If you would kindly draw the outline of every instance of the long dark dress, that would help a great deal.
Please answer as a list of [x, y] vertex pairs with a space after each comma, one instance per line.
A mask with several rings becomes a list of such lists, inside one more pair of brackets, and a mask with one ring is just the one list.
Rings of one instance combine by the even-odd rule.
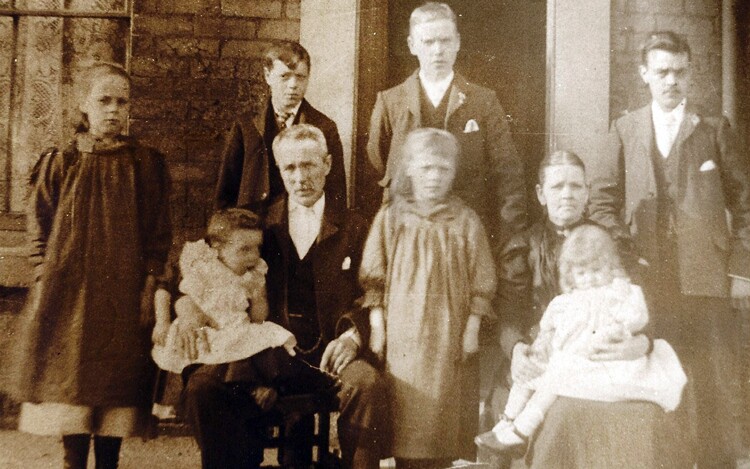
[[169, 178], [163, 155], [124, 136], [116, 146], [106, 150], [95, 150], [93, 137], [79, 133], [76, 139], [63, 151], [51, 150], [43, 155], [32, 173], [28, 223], [32, 246], [31, 259], [35, 266], [35, 281], [28, 304], [21, 315], [12, 393], [19, 400], [32, 403], [47, 402], [97, 407], [149, 407], [154, 370], [150, 357], [150, 328], [140, 322], [140, 296], [147, 274], [161, 274], [171, 242], [169, 211]]
[[[582, 468], [644, 468], [687, 467], [680, 453], [685, 453], [678, 438], [674, 436], [680, 432], [672, 415], [664, 413], [655, 403], [634, 401], [607, 403], [560, 397], [549, 410], [541, 427], [532, 439], [526, 461], [531, 468], [557, 469]], [[501, 313], [505, 327], [514, 327], [525, 334], [538, 322], [547, 305], [559, 292], [557, 273], [557, 257], [566, 233], [548, 222], [539, 222], [510, 241], [502, 254], [506, 268], [498, 273], [505, 288], [501, 293], [504, 303]], [[632, 277], [637, 276], [635, 255], [631, 244], [624, 240], [617, 240], [621, 258]], [[596, 224], [584, 219], [580, 224]]]

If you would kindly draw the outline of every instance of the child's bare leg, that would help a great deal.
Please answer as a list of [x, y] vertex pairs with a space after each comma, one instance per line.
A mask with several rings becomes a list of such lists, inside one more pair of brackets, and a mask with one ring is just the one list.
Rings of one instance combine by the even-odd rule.
[[504, 444], [509, 445], [521, 444], [532, 435], [541, 424], [547, 412], [557, 398], [555, 394], [542, 390], [538, 390], [531, 396], [523, 409], [513, 421], [513, 425], [504, 429], [496, 434], [497, 440]]
[[504, 411], [504, 415], [511, 420], [515, 419], [523, 410], [530, 399], [534, 394], [533, 390], [518, 384], [514, 384], [510, 390], [507, 402]]

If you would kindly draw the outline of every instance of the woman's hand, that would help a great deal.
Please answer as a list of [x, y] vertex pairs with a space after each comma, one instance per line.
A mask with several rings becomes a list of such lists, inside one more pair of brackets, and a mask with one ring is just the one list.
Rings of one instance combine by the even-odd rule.
[[532, 361], [529, 356], [529, 352], [530, 346], [522, 342], [518, 342], [513, 348], [511, 362], [511, 375], [514, 383], [524, 383], [532, 380], [541, 375], [545, 370]]
[[650, 339], [642, 333], [636, 336], [625, 338], [619, 341], [617, 337], [611, 337], [609, 341], [603, 341], [592, 346], [591, 353], [588, 358], [594, 361], [634, 360], [645, 356], [650, 346]]

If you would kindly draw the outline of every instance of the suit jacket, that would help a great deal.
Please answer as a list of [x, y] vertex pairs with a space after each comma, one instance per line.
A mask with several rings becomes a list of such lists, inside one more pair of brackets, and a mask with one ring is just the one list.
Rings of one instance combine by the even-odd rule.
[[[505, 113], [498, 101], [494, 91], [470, 83], [457, 73], [448, 92], [448, 107], [444, 127], [458, 139], [461, 151], [454, 187], [454, 192], [479, 214], [487, 230], [493, 250], [496, 255], [512, 234], [522, 231], [526, 224], [526, 201], [523, 166], [512, 140], [509, 126], [505, 118]], [[417, 71], [399, 85], [379, 93], [372, 115], [367, 149], [370, 163], [382, 179], [380, 185], [387, 188], [397, 170], [400, 159], [400, 149], [410, 131], [421, 127], [420, 89], [421, 85]]]
[[[215, 198], [216, 208], [237, 207], [247, 208], [263, 213], [276, 195], [270, 194], [269, 164], [269, 150], [265, 145], [263, 136], [269, 131], [276, 131], [265, 127], [271, 113], [275, 112], [269, 100], [265, 108], [267, 112], [254, 115], [248, 112], [241, 115], [232, 127], [223, 150]], [[346, 208], [346, 181], [343, 157], [343, 149], [335, 122], [313, 107], [304, 98], [295, 119], [294, 124], [306, 123], [318, 127], [324, 134], [332, 161], [331, 169], [326, 179], [326, 201], [342, 208]]]
[[[322, 223], [312, 261], [316, 287], [315, 294], [319, 325], [324, 345], [336, 338], [343, 326], [339, 323], [343, 320], [346, 328], [353, 323], [361, 332], [367, 329], [367, 317], [351, 314], [356, 311], [355, 301], [363, 295], [357, 280], [363, 249], [369, 226], [364, 218], [352, 210], [341, 210], [329, 204], [326, 199]], [[285, 327], [289, 327], [287, 303], [288, 267], [293, 246], [289, 232], [287, 196], [282, 196], [270, 206], [266, 222], [262, 254], [269, 267], [267, 277], [269, 308], [270, 312], [269, 319]]]
[[[670, 193], [674, 196], [676, 236], [680, 283], [683, 294], [719, 297], [727, 297], [729, 292], [729, 273], [750, 278], [750, 182], [748, 162], [745, 154], [741, 152], [725, 118], [702, 115], [696, 108], [688, 107], [668, 158], [677, 158], [678, 169], [676, 185]], [[592, 177], [591, 218], [604, 225], [632, 235], [640, 256], [653, 265], [657, 260], [657, 185], [651, 154], [655, 140], [650, 104], [615, 121], [610, 131], [608, 152], [597, 159], [588, 163]], [[731, 228], [728, 223], [727, 212], [731, 214]]]

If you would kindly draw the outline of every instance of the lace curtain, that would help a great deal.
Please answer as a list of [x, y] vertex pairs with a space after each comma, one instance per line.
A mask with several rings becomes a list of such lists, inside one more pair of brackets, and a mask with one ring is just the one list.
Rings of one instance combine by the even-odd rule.
[[[77, 78], [83, 68], [98, 60], [125, 64], [130, 21], [126, 18], [90, 18], [78, 16], [76, 12], [125, 12], [125, 0], [14, 0], [0, 0], [0, 8], [11, 9], [11, 14], [0, 15], [0, 212], [22, 212], [25, 208], [28, 174], [41, 152], [50, 147], [60, 145], [69, 139], [79, 119], [78, 105], [79, 99], [76, 92]], [[28, 12], [41, 11], [64, 11], [73, 16], [42, 15], [36, 16]], [[13, 10], [24, 11], [24, 15], [14, 15]]]

